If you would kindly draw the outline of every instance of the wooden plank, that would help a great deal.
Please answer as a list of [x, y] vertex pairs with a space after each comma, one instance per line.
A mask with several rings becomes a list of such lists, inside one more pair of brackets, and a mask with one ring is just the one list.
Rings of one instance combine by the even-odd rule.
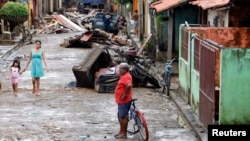
[[93, 33], [85, 33], [80, 40], [82, 41], [86, 41], [85, 42], [89, 40], [93, 35]]
[[149, 34], [149, 35], [143, 44], [140, 48], [138, 52], [137, 51], [137, 56], [139, 56], [142, 52], [146, 46], [146, 45], [152, 36], [152, 34]]

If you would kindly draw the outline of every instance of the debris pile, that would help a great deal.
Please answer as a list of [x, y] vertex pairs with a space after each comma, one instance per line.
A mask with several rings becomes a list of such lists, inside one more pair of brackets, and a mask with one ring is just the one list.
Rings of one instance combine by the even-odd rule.
[[137, 56], [142, 50], [138, 50], [137, 47], [133, 46], [132, 41], [124, 32], [116, 34], [106, 32], [100, 29], [91, 29], [91, 19], [95, 13], [95, 11], [91, 11], [88, 15], [80, 15], [75, 12], [66, 12], [65, 15], [58, 14], [43, 18], [42, 27], [38, 34], [49, 34], [54, 33], [58, 34], [68, 32], [79, 32], [79, 34], [72, 37], [67, 38], [59, 45], [62, 47], [74, 47], [91, 48], [91, 50], [87, 57], [88, 59], [84, 60], [77, 65], [73, 66], [72, 70], [75, 76], [77, 82], [77, 86], [81, 87], [94, 88], [98, 92], [103, 93], [110, 92], [114, 92], [117, 83], [119, 79], [119, 62], [128, 62], [131, 66], [131, 72], [133, 79], [133, 85], [146, 87], [148, 83], [156, 87], [160, 87], [159, 81], [152, 75], [148, 71], [146, 65], [152, 65], [152, 63], [146, 62], [144, 58]]

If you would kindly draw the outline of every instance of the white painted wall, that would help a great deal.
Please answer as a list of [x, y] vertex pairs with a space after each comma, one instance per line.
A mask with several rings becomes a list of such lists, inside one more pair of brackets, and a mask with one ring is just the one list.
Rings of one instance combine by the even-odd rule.
[[147, 0], [147, 5], [146, 3], [147, 7], [144, 9], [147, 9], [147, 16], [146, 14], [147, 18], [148, 19], [146, 20], [150, 22], [147, 22], [147, 26], [146, 29], [147, 27], [146, 33], [147, 31], [146, 35], [149, 35], [151, 32], [151, 27], [150, 29], [151, 25], [152, 20], [151, 22], [150, 20], [150, 15], [149, 11], [150, 7], [150, 3], [154, 0]]
[[[225, 27], [228, 27], [229, 23], [228, 20], [229, 22], [229, 11], [227, 10], [210, 10], [209, 8], [208, 13], [208, 26]], [[217, 16], [217, 26], [216, 25], [215, 23], [214, 25], [214, 21]]]

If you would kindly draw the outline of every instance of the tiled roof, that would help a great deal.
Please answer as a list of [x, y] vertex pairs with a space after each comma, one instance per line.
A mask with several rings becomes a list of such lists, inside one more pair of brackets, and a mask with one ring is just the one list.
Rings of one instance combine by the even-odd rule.
[[159, 0], [161, 1], [153, 2], [150, 6], [150, 7], [156, 9], [157, 12], [161, 12], [169, 9], [179, 5], [185, 2], [187, 2], [187, 0]]
[[211, 8], [220, 7], [227, 5], [230, 1], [231, 0], [196, 0], [191, 2], [190, 3], [190, 4], [199, 6], [200, 7], [204, 10]]

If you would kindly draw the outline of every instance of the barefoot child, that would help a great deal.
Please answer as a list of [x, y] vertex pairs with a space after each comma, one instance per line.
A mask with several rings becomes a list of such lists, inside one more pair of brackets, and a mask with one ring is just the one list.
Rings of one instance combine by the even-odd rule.
[[11, 66], [9, 70], [9, 75], [8, 73], [7, 79], [11, 78], [12, 87], [14, 92], [14, 95], [17, 96], [18, 94], [18, 89], [19, 75], [22, 74], [21, 68], [20, 65], [20, 61], [18, 60], [14, 60], [12, 65]]

